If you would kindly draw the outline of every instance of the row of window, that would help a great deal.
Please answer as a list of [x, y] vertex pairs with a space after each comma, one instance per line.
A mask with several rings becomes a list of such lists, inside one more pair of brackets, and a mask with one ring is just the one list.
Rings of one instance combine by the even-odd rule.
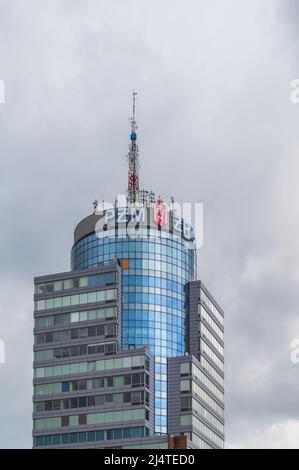
[[[166, 324], [161, 324], [158, 322], [155, 326], [151, 326], [146, 323], [142, 323], [143, 329], [136, 325], [137, 322], [133, 322], [133, 324], [129, 327], [123, 327], [123, 336], [127, 335], [131, 337], [148, 337], [152, 339], [156, 339], [167, 340], [169, 343], [174, 342], [181, 342], [184, 337], [184, 332], [177, 327], [172, 329], [170, 324], [168, 329]], [[164, 346], [168, 346], [171, 344], [167, 344]]]
[[56, 342], [61, 342], [91, 337], [103, 337], [108, 338], [116, 336], [117, 328], [115, 323], [107, 323], [102, 325], [80, 328], [76, 328], [69, 330], [56, 331], [52, 332], [43, 333], [35, 335], [35, 344], [42, 344]]
[[117, 318], [117, 307], [110, 306], [112, 307], [106, 307], [93, 310], [75, 312], [45, 316], [35, 318], [35, 328], [42, 328], [52, 326], [78, 322], [100, 320], [109, 320]]
[[207, 305], [216, 318], [220, 323], [222, 326], [224, 323], [224, 318], [222, 314], [215, 305], [201, 288], [200, 293], [200, 297], [202, 302]]
[[116, 272], [109, 272], [87, 276], [79, 277], [40, 284], [35, 285], [35, 294], [45, 294], [58, 291], [71, 289], [75, 288], [94, 287], [102, 286], [116, 283]]
[[222, 418], [224, 418], [224, 409], [207, 393], [196, 383], [192, 381], [192, 392], [203, 401]]
[[[197, 384], [195, 382], [188, 380], [182, 380], [180, 384], [180, 389], [181, 393], [187, 393], [191, 394], [191, 390], [193, 392], [206, 403], [215, 411], [222, 417], [223, 417], [224, 413], [224, 411], [222, 407], [208, 394]], [[192, 385], [192, 390], [191, 388]]]
[[136, 421], [145, 419], [149, 420], [148, 410], [142, 409], [132, 409], [128, 410], [121, 410], [101, 412], [68, 416], [56, 417], [42, 418], [34, 420], [34, 430], [44, 430], [53, 428], [57, 428], [65, 426], [95, 425], [99, 424], [100, 425], [111, 424], [126, 421]]
[[134, 294], [138, 293], [142, 294], [163, 295], [169, 296], [172, 298], [179, 300], [184, 301], [185, 298], [184, 295], [167, 289], [150, 287], [138, 286], [126, 286], [128, 287], [123, 287], [122, 292], [124, 294]]
[[191, 411], [199, 414], [203, 417], [221, 432], [223, 433], [224, 431], [224, 425], [212, 414], [205, 408], [196, 400], [190, 398], [192, 397], [181, 397], [181, 411]]
[[149, 276], [127, 276], [122, 279], [122, 284], [125, 288], [125, 286], [140, 286], [144, 287], [164, 289], [179, 293], [183, 295], [184, 292], [182, 284], [168, 279], [164, 279], [159, 277]]
[[59, 365], [37, 368], [34, 371], [34, 378], [40, 378], [85, 373], [100, 371], [104, 371], [116, 369], [121, 368], [144, 367], [146, 364], [145, 355], [140, 356], [133, 356], [117, 358], [105, 359], [94, 361]]
[[220, 447], [223, 448], [224, 446], [224, 440], [220, 437], [203, 423], [195, 416], [189, 415], [185, 416], [181, 416], [181, 425], [188, 424], [192, 424], [195, 428], [196, 429]]
[[[123, 277], [136, 276], [140, 276], [145, 275], [147, 276], [158, 277], [171, 280], [185, 284], [186, 282], [194, 280], [194, 276], [193, 274], [194, 270], [192, 266], [187, 265], [183, 268], [179, 268], [177, 272], [174, 273], [158, 271], [147, 269], [139, 269], [131, 268], [127, 269], [122, 272]], [[86, 260], [78, 259], [74, 265], [74, 269], [86, 269], [99, 267], [101, 265], [110, 265], [114, 258], [114, 257], [107, 256], [103, 259], [93, 258]]]
[[145, 337], [123, 337], [122, 344], [124, 349], [141, 348], [145, 344], [149, 345], [152, 351], [155, 356], [163, 356], [167, 357], [180, 356], [184, 355], [184, 346], [183, 342], [174, 342], [169, 345], [167, 341], [157, 340], [151, 340]]
[[34, 361], [46, 361], [59, 359], [63, 359], [71, 357], [75, 357], [88, 355], [99, 354], [115, 354], [117, 349], [117, 343], [100, 343], [96, 344], [88, 344], [72, 346], [52, 349], [46, 350], [34, 351]]
[[122, 449], [147, 449], [145, 450], [152, 449], [168, 449], [168, 443], [166, 442], [160, 442], [162, 443], [156, 442], [158, 443], [153, 443], [151, 444], [147, 443], [145, 444], [129, 445], [122, 446]]
[[224, 340], [224, 335], [223, 331], [218, 325], [212, 318], [209, 314], [206, 309], [199, 304], [198, 307], [198, 312], [201, 316], [201, 317], [205, 319], [215, 332], [222, 341]]
[[223, 357], [224, 355], [224, 348], [210, 331], [201, 321], [200, 323], [200, 331], [202, 335], [202, 336], [206, 337], [209, 341], [217, 350]]
[[182, 415], [181, 418], [181, 426], [190, 425], [191, 425], [205, 436], [222, 448], [224, 447], [224, 440], [222, 439], [214, 432], [203, 423], [196, 417], [191, 415]]
[[[184, 319], [180, 317], [176, 317], [175, 315], [167, 314], [163, 314], [163, 321], [161, 321], [157, 318], [156, 320], [146, 320], [146, 318], [142, 320], [137, 320], [132, 318], [134, 310], [130, 314], [131, 320], [123, 317], [123, 328], [130, 329], [135, 332], [139, 328], [154, 329], [166, 331], [170, 331], [174, 333], [184, 334]], [[161, 318], [161, 315], [157, 314], [157, 317]], [[175, 320], [174, 316], [176, 318], [176, 322]]]
[[138, 293], [123, 293], [122, 297], [123, 303], [136, 303], [160, 305], [167, 307], [176, 309], [182, 311], [184, 308], [184, 302], [169, 296], [152, 294], [142, 293]]
[[222, 391], [218, 388], [215, 385], [206, 375], [204, 375], [206, 374], [193, 364], [192, 367], [192, 373], [196, 379], [197, 379], [207, 386], [206, 387], [219, 399], [223, 402], [224, 400], [224, 395]]
[[220, 359], [218, 355], [214, 353], [214, 352], [208, 345], [205, 341], [201, 340], [200, 343], [201, 351], [205, 352], [208, 356], [215, 364], [221, 371], [224, 371], [224, 364], [222, 360]]
[[52, 400], [37, 402], [34, 403], [34, 411], [39, 412], [46, 412], [70, 409], [109, 405], [130, 404], [134, 406], [146, 404], [149, 405], [149, 396], [148, 392], [144, 393], [142, 389], [141, 391], [128, 392], [109, 394], [96, 395], [62, 399], [60, 400]]
[[195, 433], [191, 433], [190, 438], [191, 441], [196, 445], [198, 449], [213, 449], [213, 447], [208, 444], [196, 434]]
[[71, 295], [60, 297], [51, 298], [44, 300], [35, 301], [35, 309], [39, 311], [40, 310], [44, 310], [58, 308], [80, 305], [91, 303], [100, 302], [105, 302], [112, 301], [116, 300], [117, 296], [117, 289], [106, 289], [108, 290], [95, 291], [86, 293]]
[[195, 399], [192, 399], [192, 411], [200, 415], [204, 418], [216, 428], [219, 432], [224, 433], [224, 426], [222, 422], [221, 422]]
[[122, 439], [139, 438], [149, 436], [149, 429], [146, 427], [127, 427], [125, 428], [119, 428], [108, 430], [103, 430], [83, 432], [78, 432], [58, 434], [52, 435], [38, 436], [34, 437], [34, 446], [53, 446], [75, 444], [89, 442], [97, 442], [115, 440]]
[[149, 388], [149, 378], [148, 374], [137, 372], [136, 373], [90, 379], [85, 379], [70, 381], [58, 382], [35, 385], [34, 390], [35, 396], [48, 395], [78, 391], [98, 389], [99, 388], [108, 388], [113, 387], [118, 388], [124, 386], [140, 387], [145, 385]]
[[162, 231], [154, 230], [150, 229], [147, 233], [148, 236], [140, 238], [134, 237], [126, 237], [126, 229], [118, 229], [118, 237], [109, 236], [116, 232], [113, 230], [106, 231], [106, 233], [93, 233], [86, 236], [79, 241], [76, 246], [80, 245], [78, 244], [85, 245], [89, 243], [99, 243], [100, 235], [104, 237], [101, 243], [105, 245], [115, 243], [117, 243], [117, 249], [128, 249], [129, 246], [133, 246], [133, 251], [138, 250], [143, 250], [150, 246], [156, 246], [157, 248], [160, 246], [172, 246], [180, 248], [184, 246], [184, 240], [180, 237], [178, 237], [174, 234]]
[[202, 354], [200, 360], [202, 365], [210, 374], [223, 388], [224, 386], [224, 379], [211, 365], [203, 356]]
[[132, 255], [138, 257], [146, 256], [165, 257], [166, 259], [171, 258], [177, 258], [181, 261], [186, 262], [192, 259], [193, 255], [192, 251], [187, 248], [180, 243], [171, 243], [171, 240], [167, 240], [164, 244], [160, 239], [157, 243], [150, 243], [131, 240], [132, 241], [121, 243], [115, 243], [113, 236], [102, 240], [97, 239], [90, 243], [85, 243], [84, 239], [79, 242], [73, 247], [72, 256], [74, 258], [86, 253], [91, 253], [92, 256], [97, 256], [112, 255], [115, 257], [132, 257]]
[[[126, 306], [129, 304], [126, 304], [122, 311], [122, 316], [126, 319], [135, 320], [135, 311], [138, 319], [138, 314], [140, 320], [144, 317], [145, 321], [147, 318], [152, 321], [167, 322], [167, 318], [173, 321], [175, 325], [182, 325], [184, 320], [185, 312], [181, 311], [159, 305], [149, 304], [150, 305], [135, 304], [131, 304], [133, 311]], [[172, 317], [167, 316], [172, 314]]]
[[[91, 262], [95, 259], [97, 259], [99, 263], [106, 263], [102, 265], [111, 265], [111, 262], [117, 258], [120, 260], [128, 260], [122, 266], [125, 271], [127, 269], [141, 271], [145, 269], [154, 271], [167, 272], [166, 265], [172, 266], [174, 270], [169, 272], [175, 273], [177, 267], [180, 271], [186, 269], [186, 266], [193, 264], [193, 259], [186, 256], [184, 254], [180, 256], [180, 251], [176, 251], [176, 256], [171, 256], [140, 252], [122, 252], [116, 253], [112, 251], [104, 254], [99, 254], [97, 249], [87, 249], [82, 251], [77, 255], [73, 257], [73, 262]], [[148, 263], [142, 263], [145, 259]]]

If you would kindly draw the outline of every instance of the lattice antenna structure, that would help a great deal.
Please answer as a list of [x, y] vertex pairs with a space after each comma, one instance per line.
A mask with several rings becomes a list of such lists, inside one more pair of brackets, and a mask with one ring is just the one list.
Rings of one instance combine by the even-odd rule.
[[136, 110], [136, 106], [137, 92], [133, 91], [133, 113], [130, 119], [131, 129], [130, 141], [128, 157], [128, 179], [127, 202], [133, 205], [140, 202], [139, 171], [140, 167], [139, 162], [139, 155], [137, 141], [137, 133]]

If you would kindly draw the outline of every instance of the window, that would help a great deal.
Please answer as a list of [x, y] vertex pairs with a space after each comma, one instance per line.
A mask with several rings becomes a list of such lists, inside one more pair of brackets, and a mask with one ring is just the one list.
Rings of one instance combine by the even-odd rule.
[[61, 419], [61, 426], [69, 426], [69, 416], [62, 416]]
[[190, 390], [190, 381], [188, 380], [182, 380], [180, 384], [180, 388], [181, 392], [189, 392]]
[[125, 392], [123, 395], [123, 399], [124, 403], [131, 403], [131, 392]]
[[181, 363], [180, 367], [180, 371], [181, 375], [186, 375], [190, 373], [190, 363], [188, 362], [184, 362], [186, 363]]
[[86, 407], [87, 402], [86, 397], [79, 397], [79, 405], [80, 409], [82, 407]]
[[182, 397], [181, 400], [181, 411], [186, 411], [190, 410], [190, 408], [191, 402], [190, 397]]
[[70, 390], [70, 383], [68, 382], [62, 382], [62, 392], [69, 392]]
[[45, 404], [45, 411], [52, 411], [52, 402], [50, 401], [46, 401]]
[[141, 374], [137, 373], [133, 373], [132, 376], [132, 385], [133, 387], [140, 386], [141, 382], [140, 378]]
[[86, 419], [86, 415], [82, 414], [83, 415], [79, 415], [79, 425], [85, 425], [87, 421]]
[[61, 408], [61, 401], [59, 400], [54, 400], [53, 403], [53, 411], [58, 410], [62, 409]]
[[83, 443], [87, 441], [86, 440], [87, 437], [85, 432], [81, 432], [80, 434], [79, 432], [79, 443]]
[[63, 400], [62, 401], [62, 409], [69, 409], [69, 399], [65, 399]]
[[70, 443], [77, 443], [78, 441], [78, 434], [76, 433], [70, 433]]

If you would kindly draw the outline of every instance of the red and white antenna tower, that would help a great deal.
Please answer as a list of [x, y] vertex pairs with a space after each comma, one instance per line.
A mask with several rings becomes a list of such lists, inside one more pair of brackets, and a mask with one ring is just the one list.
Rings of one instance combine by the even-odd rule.
[[133, 114], [130, 120], [131, 128], [130, 143], [128, 157], [128, 184], [127, 199], [129, 204], [135, 204], [139, 202], [139, 196], [140, 192], [139, 183], [139, 158], [137, 140], [137, 135], [136, 108], [136, 104], [137, 92], [133, 91]]

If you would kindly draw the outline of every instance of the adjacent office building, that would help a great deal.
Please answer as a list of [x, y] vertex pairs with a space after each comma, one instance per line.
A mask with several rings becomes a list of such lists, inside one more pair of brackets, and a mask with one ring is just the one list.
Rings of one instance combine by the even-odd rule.
[[193, 228], [151, 192], [139, 190], [138, 157], [134, 96], [134, 107], [129, 155], [129, 178], [126, 206], [116, 204], [107, 210], [95, 204], [93, 213], [78, 223], [74, 233], [74, 244], [71, 251], [71, 268], [69, 272], [35, 278], [34, 340], [33, 446], [39, 448], [207, 448], [224, 448], [224, 373], [223, 312], [206, 288], [197, 278], [196, 243]]

